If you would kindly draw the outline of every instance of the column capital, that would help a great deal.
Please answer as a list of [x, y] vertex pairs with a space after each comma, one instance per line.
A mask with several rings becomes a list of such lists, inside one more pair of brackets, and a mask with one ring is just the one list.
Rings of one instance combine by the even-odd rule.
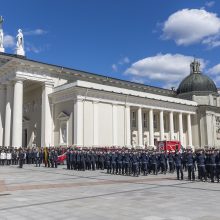
[[85, 100], [81, 97], [77, 97], [74, 99], [74, 103], [79, 102], [83, 102]]
[[[101, 102], [98, 100], [93, 100], [93, 102], [92, 100], [93, 104], [97, 104]], [[114, 105], [113, 102], [112, 105]]]
[[19, 84], [23, 84], [23, 81], [25, 80], [17, 79], [15, 81], [14, 79], [14, 84], [19, 83]]
[[22, 82], [26, 80], [24, 77], [20, 77], [19, 76], [15, 77], [12, 81], [12, 83], [24, 83]]
[[48, 87], [52, 87], [53, 88], [54, 87], [54, 83], [50, 81], [47, 81], [43, 83], [43, 86]]

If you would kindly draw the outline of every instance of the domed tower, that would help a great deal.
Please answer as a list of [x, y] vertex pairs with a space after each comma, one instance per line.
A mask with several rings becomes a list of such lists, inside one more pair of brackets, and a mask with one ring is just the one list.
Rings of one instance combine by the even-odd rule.
[[198, 103], [197, 110], [197, 114], [193, 117], [192, 121], [194, 134], [194, 145], [203, 147], [207, 146], [212, 147], [220, 147], [220, 99], [217, 88], [214, 81], [200, 71], [200, 65], [199, 61], [195, 60], [190, 64], [190, 74], [182, 80], [177, 90], [177, 98], [192, 100]]
[[[201, 73], [200, 69], [200, 65], [199, 61], [195, 60], [190, 64], [190, 75], [183, 79], [179, 86], [177, 90], [177, 94], [179, 98], [189, 99], [192, 100], [196, 101], [194, 96], [198, 96], [201, 97], [201, 96], [218, 95], [218, 92], [215, 84], [212, 79], [211, 79], [207, 76]], [[204, 103], [202, 102], [201, 104], [211, 104], [204, 100], [206, 102]]]

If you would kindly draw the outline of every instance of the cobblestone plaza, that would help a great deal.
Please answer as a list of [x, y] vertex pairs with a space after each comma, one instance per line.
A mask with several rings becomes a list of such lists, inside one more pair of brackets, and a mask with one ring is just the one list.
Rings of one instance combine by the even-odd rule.
[[14, 219], [18, 220], [23, 219], [66, 219], [79, 220], [88, 219], [92, 220], [105, 219], [130, 219], [135, 220], [139, 219], [146, 220], [220, 220], [219, 210], [220, 196], [220, 183], [201, 182], [177, 181], [175, 174], [162, 175], [164, 174], [135, 177], [114, 175], [109, 175], [104, 171], [78, 171], [66, 170], [65, 166], [60, 166], [56, 169], [42, 167], [38, 168], [31, 165], [25, 165], [23, 169], [20, 169], [15, 166], [10, 166], [0, 167], [0, 219]]

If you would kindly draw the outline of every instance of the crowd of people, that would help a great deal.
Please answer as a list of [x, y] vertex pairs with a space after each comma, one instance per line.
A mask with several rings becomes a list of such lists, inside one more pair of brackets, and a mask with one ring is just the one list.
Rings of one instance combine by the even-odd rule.
[[219, 182], [220, 176], [220, 150], [210, 149], [205, 150], [201, 149], [194, 152], [191, 150], [183, 150], [183, 152], [170, 152], [140, 149], [130, 149], [124, 148], [120, 149], [112, 148], [65, 148], [61, 147], [39, 148], [22, 148], [18, 149], [12, 148], [6, 148], [2, 147], [0, 150], [0, 165], [18, 165], [21, 169], [24, 164], [35, 164], [35, 166], [41, 166], [42, 163], [46, 167], [57, 168], [57, 166], [65, 160], [66, 165], [68, 170], [76, 170], [80, 171], [101, 169], [99, 170], [106, 170], [108, 174], [118, 175], [137, 176], [142, 175], [146, 176], [150, 174], [156, 175], [176, 172], [177, 178], [179, 180], [183, 180], [186, 174], [189, 181], [197, 179], [195, 173], [198, 172], [198, 180], [202, 181]]

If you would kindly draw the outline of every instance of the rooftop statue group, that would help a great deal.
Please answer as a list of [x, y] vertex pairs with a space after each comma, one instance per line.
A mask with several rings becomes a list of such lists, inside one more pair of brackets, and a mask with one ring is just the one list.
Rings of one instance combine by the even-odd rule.
[[[16, 46], [16, 53], [17, 55], [21, 55], [23, 56], [25, 55], [24, 48], [24, 38], [21, 28], [20, 30], [19, 28], [18, 33], [16, 37], [17, 41]], [[0, 16], [0, 52], [4, 52], [4, 37], [3, 26], [2, 28], [4, 20], [2, 16]]]

